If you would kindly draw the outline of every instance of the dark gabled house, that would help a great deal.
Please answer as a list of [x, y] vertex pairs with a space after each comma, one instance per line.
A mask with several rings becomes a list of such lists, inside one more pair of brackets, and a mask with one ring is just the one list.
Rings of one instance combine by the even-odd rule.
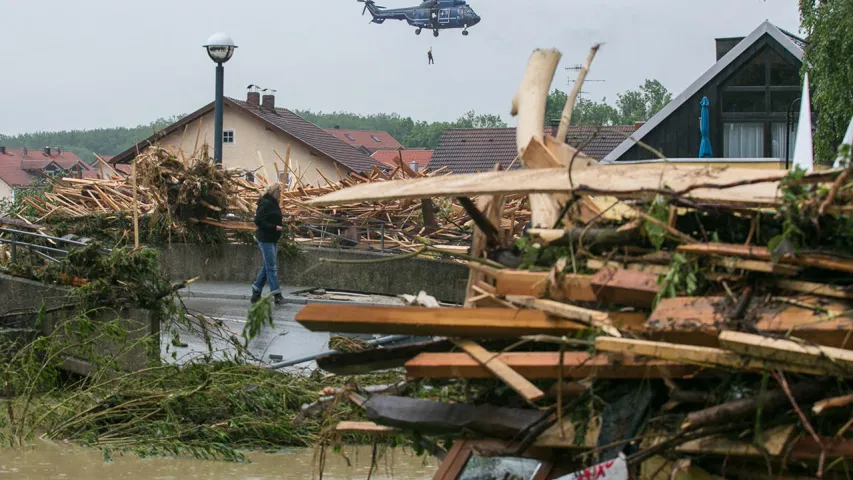
[[[714, 158], [735, 159], [776, 159], [775, 164], [786, 157], [786, 151], [793, 157], [794, 133], [802, 87], [799, 73], [802, 67], [803, 49], [807, 42], [765, 21], [747, 37], [716, 39], [717, 60], [714, 65], [635, 132], [633, 137], [660, 151], [668, 158], [694, 159], [699, 156], [701, 137], [700, 128], [701, 102], [704, 97], [709, 99], [710, 141]], [[655, 155], [628, 138], [604, 157], [603, 163], [655, 159]], [[793, 112], [793, 122], [788, 126], [789, 110]]]
[[[435, 170], [446, 166], [447, 170], [455, 174], [472, 173], [492, 170], [497, 162], [504, 169], [515, 169], [521, 167], [521, 162], [517, 159], [516, 132], [515, 128], [482, 128], [480, 129], [449, 129], [443, 133], [429, 163], [429, 170]], [[584, 153], [597, 160], [601, 159], [636, 130], [634, 125], [627, 126], [570, 126], [567, 136], [566, 143], [580, 149]], [[547, 126], [546, 133], [550, 135], [555, 134], [556, 128]]]

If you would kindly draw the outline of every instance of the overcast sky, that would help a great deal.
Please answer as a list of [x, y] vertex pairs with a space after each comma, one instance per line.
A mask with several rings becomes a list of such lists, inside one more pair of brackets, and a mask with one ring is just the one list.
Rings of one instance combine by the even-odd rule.
[[[277, 104], [288, 108], [367, 113], [394, 112], [424, 120], [452, 120], [471, 108], [480, 113], [498, 113], [509, 122], [510, 100], [521, 78], [531, 51], [538, 47], [556, 47], [564, 53], [553, 86], [565, 89], [570, 73], [564, 67], [582, 63], [592, 43], [604, 42], [587, 79], [606, 80], [585, 86], [592, 98], [614, 100], [616, 93], [639, 86], [645, 78], [657, 78], [676, 95], [715, 62], [714, 37], [746, 36], [766, 19], [789, 31], [798, 31], [797, 0], [468, 0], [483, 20], [464, 38], [458, 30], [444, 30], [438, 39], [426, 31], [417, 37], [405, 23], [368, 24], [368, 16], [361, 17], [362, 5], [353, 0], [226, 1], [222, 0], [0, 0], [2, 27], [0, 47], [0, 133], [12, 134], [37, 130], [82, 129], [145, 124], [157, 118], [195, 110], [214, 98], [214, 65], [200, 45], [217, 30], [229, 33], [240, 47], [225, 69], [225, 95], [242, 98], [249, 83], [277, 89]], [[388, 8], [415, 5], [420, 0], [379, 0]], [[433, 46], [436, 65], [427, 65], [426, 51]]]

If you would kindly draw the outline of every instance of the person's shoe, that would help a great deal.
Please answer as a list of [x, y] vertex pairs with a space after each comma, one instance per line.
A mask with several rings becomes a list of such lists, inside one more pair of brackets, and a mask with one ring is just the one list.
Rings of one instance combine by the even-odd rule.
[[261, 293], [253, 290], [252, 292], [251, 301], [250, 299], [252, 305], [258, 302], [261, 298]]
[[282, 295], [283, 294], [275, 294], [274, 299], [275, 306], [276, 305], [281, 305], [284, 303], [284, 299]]

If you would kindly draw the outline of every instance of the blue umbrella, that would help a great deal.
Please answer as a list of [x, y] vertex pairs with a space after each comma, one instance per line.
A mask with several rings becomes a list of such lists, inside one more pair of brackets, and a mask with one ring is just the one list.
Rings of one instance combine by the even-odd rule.
[[703, 97], [700, 103], [701, 107], [700, 127], [701, 139], [698, 158], [709, 158], [713, 156], [710, 140], [710, 126], [709, 103], [708, 97]]

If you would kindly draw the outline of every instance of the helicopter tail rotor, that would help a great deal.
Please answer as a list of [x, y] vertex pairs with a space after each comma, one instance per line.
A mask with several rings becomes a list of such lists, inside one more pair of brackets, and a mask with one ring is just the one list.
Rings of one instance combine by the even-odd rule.
[[376, 5], [373, 0], [356, 0], [359, 2], [365, 4], [362, 14], [363, 16], [369, 9], [372, 16], [375, 16], [377, 10], [385, 8], [386, 7]]

